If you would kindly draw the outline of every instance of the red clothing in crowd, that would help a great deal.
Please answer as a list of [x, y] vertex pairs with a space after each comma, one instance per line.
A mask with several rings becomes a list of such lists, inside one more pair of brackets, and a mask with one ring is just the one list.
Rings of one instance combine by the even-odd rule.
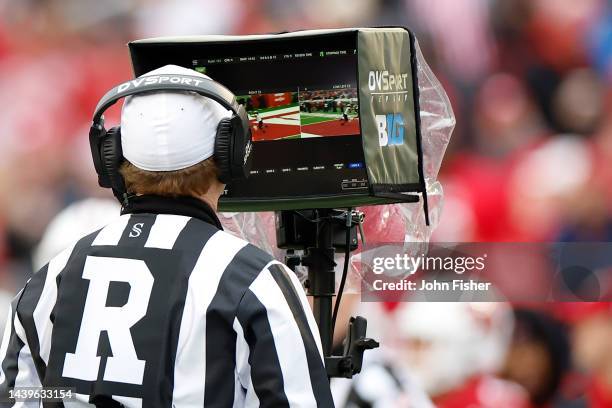
[[499, 408], [530, 408], [527, 396], [521, 387], [509, 382], [488, 376], [481, 376], [468, 381], [465, 385], [455, 390], [449, 392], [440, 397], [434, 399], [434, 402], [438, 408], [463, 408], [467, 407], [478, 408], [488, 408], [492, 407]]

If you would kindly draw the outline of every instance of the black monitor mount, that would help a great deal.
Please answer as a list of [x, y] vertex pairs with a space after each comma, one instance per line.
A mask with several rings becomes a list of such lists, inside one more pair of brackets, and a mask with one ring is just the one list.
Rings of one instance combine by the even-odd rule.
[[[364, 214], [354, 210], [315, 209], [311, 210], [285, 210], [276, 213], [276, 231], [278, 248], [287, 249], [285, 262], [293, 271], [298, 264], [308, 268], [308, 277], [304, 284], [308, 295], [313, 297], [313, 311], [320, 333], [328, 377], [339, 377], [350, 378], [361, 371], [363, 355], [366, 350], [378, 347], [379, 343], [372, 339], [366, 337], [367, 320], [360, 316], [350, 318], [342, 355], [332, 355], [334, 326], [346, 277], [350, 252], [356, 249], [358, 245], [357, 227], [361, 228]], [[336, 305], [332, 312], [332, 305], [336, 287], [334, 253], [345, 252], [345, 264]], [[300, 255], [295, 250], [302, 250]], [[363, 230], [361, 236], [363, 240]]]

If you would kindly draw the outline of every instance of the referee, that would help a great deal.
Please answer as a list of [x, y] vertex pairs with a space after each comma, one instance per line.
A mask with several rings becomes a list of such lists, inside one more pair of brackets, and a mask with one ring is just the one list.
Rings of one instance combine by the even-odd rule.
[[[74, 243], [35, 274], [12, 303], [0, 350], [0, 405], [39, 406], [39, 401], [20, 403], [8, 398], [23, 387], [59, 387], [72, 390], [72, 401], [46, 402], [44, 406], [111, 407], [334, 407], [323, 362], [318, 330], [299, 281], [288, 268], [258, 248], [223, 231], [215, 210], [224, 188], [213, 156], [218, 123], [232, 113], [213, 100], [191, 92], [166, 91], [140, 94], [126, 98], [121, 115], [121, 142], [124, 160], [120, 171], [131, 198], [116, 221]], [[194, 71], [174, 66], [167, 66], [144, 75], [176, 75], [205, 76]]]

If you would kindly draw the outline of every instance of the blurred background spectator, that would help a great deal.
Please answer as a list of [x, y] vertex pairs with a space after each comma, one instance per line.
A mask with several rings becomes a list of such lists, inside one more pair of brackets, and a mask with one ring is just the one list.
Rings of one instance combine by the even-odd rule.
[[[447, 201], [434, 240], [444, 241], [612, 241], [612, 8], [609, 0], [363, 0], [351, 2], [344, 0], [188, 0], [184, 1], [160, 0], [0, 0], [0, 299], [19, 288], [32, 270], [32, 255], [51, 219], [71, 203], [93, 197], [109, 197], [109, 193], [98, 188], [90, 160], [87, 132], [95, 102], [108, 88], [132, 75], [126, 43], [133, 39], [164, 35], [261, 33], [310, 28], [376, 25], [404, 25], [415, 30], [425, 57], [451, 97], [458, 124], [440, 174]], [[507, 353], [514, 357], [496, 369], [466, 374], [467, 382], [452, 383], [458, 391], [494, 377], [521, 387], [531, 405], [612, 407], [612, 315], [608, 305], [599, 303], [587, 312], [568, 312], [572, 304], [515, 313], [514, 333], [508, 335]], [[437, 333], [421, 333], [400, 321], [397, 325], [406, 325], [405, 343], [410, 350], [434, 347]], [[438, 404], [454, 394], [451, 388], [429, 396]], [[374, 315], [394, 322], [397, 315], [381, 308]], [[526, 360], [540, 374], [534, 378], [519, 361]], [[472, 348], [452, 346], [467, 359]], [[106, 115], [109, 122], [118, 120], [117, 107]], [[569, 351], [557, 340], [568, 335]], [[407, 321], [415, 315], [398, 311]], [[419, 376], [418, 364], [413, 363], [413, 375]]]

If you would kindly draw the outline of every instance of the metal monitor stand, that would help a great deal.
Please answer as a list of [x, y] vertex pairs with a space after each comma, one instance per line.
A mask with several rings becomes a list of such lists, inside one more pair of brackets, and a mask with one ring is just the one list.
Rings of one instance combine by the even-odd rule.
[[[308, 295], [313, 297], [313, 312], [319, 328], [328, 377], [339, 377], [350, 378], [361, 371], [364, 350], [376, 348], [379, 344], [375, 340], [366, 338], [367, 320], [361, 316], [351, 317], [342, 355], [332, 355], [333, 335], [332, 309], [335, 292], [335, 268], [334, 253], [346, 250], [346, 234], [349, 229], [349, 252], [357, 248], [357, 227], [363, 219], [363, 214], [355, 211], [327, 209], [315, 209], [311, 210], [285, 210], [276, 213], [276, 228], [278, 248], [289, 249], [285, 261], [292, 270], [299, 264], [308, 268], [308, 277], [305, 283]], [[306, 252], [302, 255], [298, 255], [293, 252], [294, 249], [302, 249]]]

